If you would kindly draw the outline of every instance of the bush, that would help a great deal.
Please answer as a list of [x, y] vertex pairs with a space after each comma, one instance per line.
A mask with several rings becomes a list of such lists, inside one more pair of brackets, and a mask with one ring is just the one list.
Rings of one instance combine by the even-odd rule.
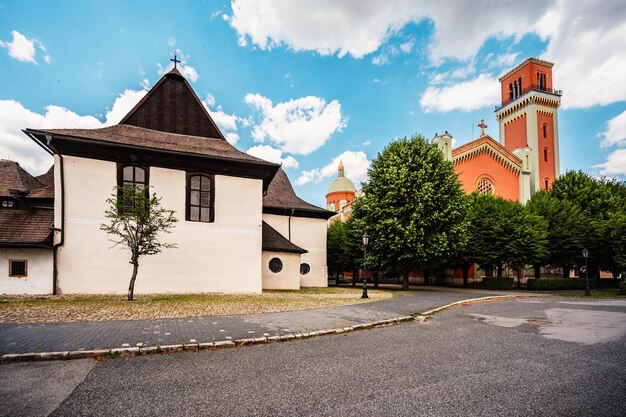
[[[586, 282], [584, 278], [543, 278], [539, 279], [527, 279], [527, 290], [538, 291], [561, 290], [585, 289], [586, 285]], [[594, 288], [595, 284], [594, 280], [589, 279], [589, 284], [590, 288]]]
[[510, 290], [513, 288], [514, 278], [483, 278], [482, 282], [483, 282], [485, 289], [492, 290]]
[[619, 291], [621, 295], [626, 295], [626, 282], [620, 282], [619, 287]]

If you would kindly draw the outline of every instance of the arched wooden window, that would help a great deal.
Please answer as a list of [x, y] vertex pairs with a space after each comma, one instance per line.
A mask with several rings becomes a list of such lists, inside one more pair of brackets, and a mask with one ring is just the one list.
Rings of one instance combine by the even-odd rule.
[[546, 190], [548, 190], [549, 186], [549, 179], [547, 178], [546, 177], [544, 181], [545, 189]]
[[214, 177], [200, 174], [188, 174], [187, 189], [187, 203], [186, 216], [188, 221], [209, 222], [214, 222]]
[[[131, 164], [125, 165], [120, 164], [118, 167], [118, 187], [120, 194], [123, 188], [132, 188], [136, 191], [144, 190], [148, 193], [149, 179], [149, 168]], [[128, 206], [123, 209], [126, 212], [134, 207], [131, 202], [128, 202]]]
[[544, 123], [542, 126], [543, 134], [543, 138], [547, 138], [547, 124]]
[[494, 194], [494, 188], [493, 184], [489, 178], [483, 177], [477, 182], [476, 188], [480, 194]]
[[547, 162], [548, 160], [548, 148], [546, 147], [547, 148], [543, 148], [544, 160], [545, 161]]

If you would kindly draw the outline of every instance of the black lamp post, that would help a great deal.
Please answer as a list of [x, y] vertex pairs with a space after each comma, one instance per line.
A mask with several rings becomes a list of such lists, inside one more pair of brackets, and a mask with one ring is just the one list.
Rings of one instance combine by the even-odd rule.
[[363, 284], [363, 290], [361, 298], [368, 298], [367, 286], [366, 267], [366, 251], [369, 240], [369, 235], [368, 237], [367, 232], [365, 232], [362, 237], [362, 239], [364, 250], [364, 263]]
[[586, 279], [585, 296], [591, 296], [591, 293], [589, 285], [588, 269], [588, 265], [587, 258], [588, 260], [589, 251], [585, 248], [584, 247], [582, 253], [585, 260], [585, 275]]

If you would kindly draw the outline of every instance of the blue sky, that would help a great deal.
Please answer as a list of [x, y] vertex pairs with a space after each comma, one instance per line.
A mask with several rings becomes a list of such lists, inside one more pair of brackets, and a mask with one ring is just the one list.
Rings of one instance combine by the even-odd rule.
[[182, 71], [236, 148], [283, 164], [299, 195], [322, 206], [327, 186], [335, 176], [338, 157], [344, 160], [347, 175], [357, 183], [365, 178], [368, 163], [394, 138], [420, 133], [429, 138], [448, 129], [458, 146], [478, 136], [477, 124], [483, 117], [488, 125], [487, 133], [499, 139], [493, 109], [500, 99], [497, 77], [531, 55], [554, 62], [554, 87], [564, 90], [559, 120], [562, 171], [578, 168], [591, 174], [626, 178], [626, 7], [621, 1], [575, 2], [556, 1], [502, 2], [483, 0], [473, 2], [363, 1], [300, 0], [212, 1], [19, 1], [0, 1], [0, 157], [14, 159], [35, 174], [45, 171], [52, 162], [19, 130], [28, 127], [99, 127], [117, 122], [161, 76], [175, 52], [183, 60]]

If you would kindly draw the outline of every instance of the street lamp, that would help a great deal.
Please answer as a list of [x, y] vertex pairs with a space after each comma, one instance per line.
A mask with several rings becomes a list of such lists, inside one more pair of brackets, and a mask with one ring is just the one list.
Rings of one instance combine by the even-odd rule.
[[365, 232], [362, 237], [363, 246], [364, 250], [364, 263], [363, 284], [363, 290], [361, 298], [368, 298], [367, 285], [366, 270], [366, 252], [367, 246], [369, 242], [369, 237], [366, 232]]
[[589, 253], [588, 249], [584, 247], [582, 253], [585, 260], [585, 271], [586, 279], [585, 296], [591, 296], [591, 293], [589, 285], [588, 268], [588, 263], [587, 261]]

